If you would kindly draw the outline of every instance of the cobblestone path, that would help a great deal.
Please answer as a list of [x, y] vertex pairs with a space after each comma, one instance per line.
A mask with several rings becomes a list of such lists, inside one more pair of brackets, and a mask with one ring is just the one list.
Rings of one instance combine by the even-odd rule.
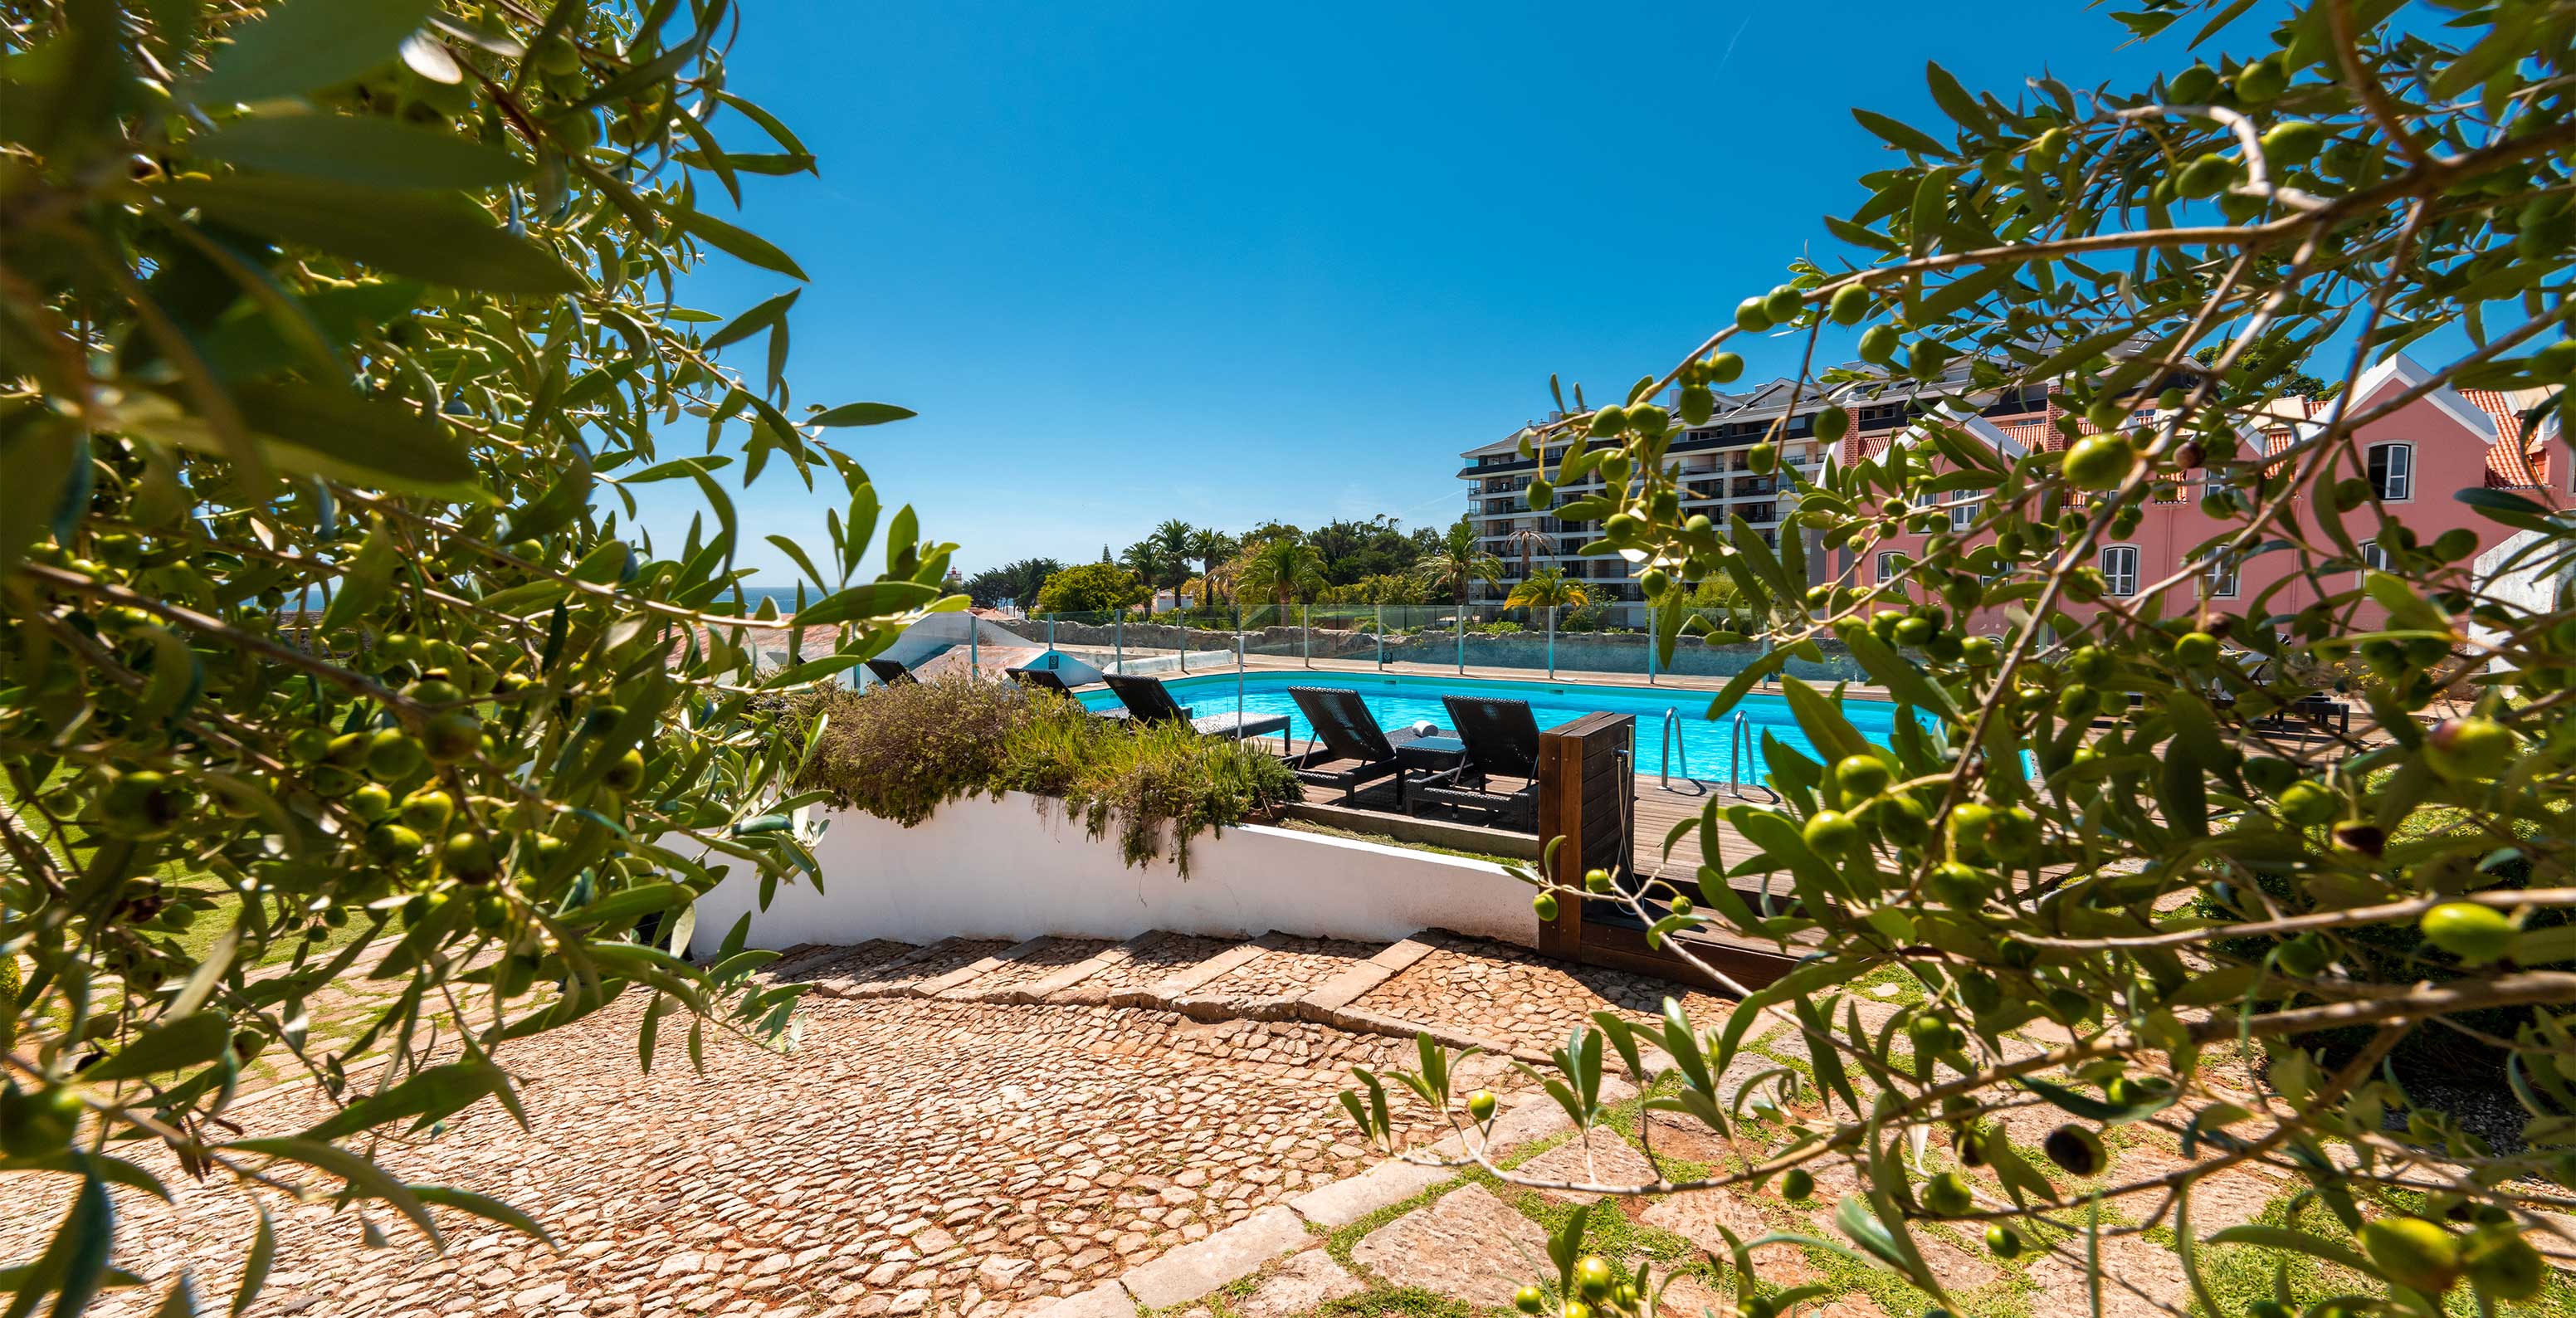
[[[922, 948], [893, 942], [794, 950], [764, 973], [812, 985], [793, 1053], [711, 1040], [703, 1076], [688, 1067], [680, 1024], [667, 1022], [651, 1075], [637, 1067], [638, 1009], [620, 1006], [506, 1052], [533, 1124], [524, 1131], [490, 1103], [384, 1159], [402, 1180], [473, 1187], [531, 1212], [553, 1232], [558, 1249], [440, 1210], [449, 1248], [439, 1254], [397, 1219], [374, 1221], [387, 1243], [370, 1248], [360, 1216], [272, 1196], [279, 1262], [250, 1317], [670, 1318], [735, 1314], [782, 1318], [1278, 1318], [1418, 1311], [1424, 1290], [1488, 1309], [1506, 1304], [1569, 1195], [1394, 1164], [1358, 1144], [1336, 1099], [1355, 1066], [1410, 1067], [1413, 1029], [1433, 1025], [1488, 1051], [1462, 1064], [1457, 1084], [1506, 1092], [1493, 1138], [1505, 1165], [1543, 1181], [1647, 1180], [1656, 1164], [1685, 1177], [1733, 1156], [1702, 1128], [1658, 1114], [1647, 1132], [1632, 1089], [1588, 1146], [1573, 1144], [1557, 1106], [1510, 1065], [1551, 1047], [1596, 1009], [1643, 1015], [1672, 993], [1712, 1022], [1725, 1004], [1648, 977], [1567, 966], [1510, 947], [1429, 931], [1386, 947], [1318, 939], [952, 940]], [[1606, 1251], [1677, 1274], [1664, 1309], [1685, 1318], [1727, 1307], [1729, 1282], [1705, 1252], [1773, 1228], [1833, 1234], [1825, 1220], [1840, 1185], [1827, 1179], [1808, 1202], [1730, 1188], [1623, 1202]], [[229, 1182], [201, 1188], [159, 1166], [176, 1204], [117, 1190], [122, 1268], [164, 1285], [109, 1293], [90, 1312], [140, 1318], [183, 1267], [210, 1313], [232, 1293], [257, 1217]], [[1933, 1232], [1936, 1269], [1979, 1315], [2052, 1318], [2079, 1287], [2047, 1256], [2006, 1264], [1945, 1229]], [[1901, 1318], [1929, 1298], [1816, 1252], [1788, 1250], [1773, 1284], [1826, 1283], [1825, 1318]], [[65, 1208], [61, 1178], [0, 1175], [0, 1261], [33, 1256]], [[2126, 1282], [2104, 1313], [2148, 1318], [2181, 1294], [2145, 1242], [2123, 1236], [2104, 1245]], [[2233, 1171], [2205, 1183], [2193, 1216], [2203, 1229], [2252, 1219], [2293, 1187]], [[322, 1115], [313, 1093], [290, 1085], [233, 1111], [251, 1134], [289, 1134]], [[1758, 1035], [1722, 1082], [1747, 1083], [1793, 1056]], [[2131, 1169], [2182, 1166], [2168, 1138], [2133, 1135], [2119, 1155]], [[1867, 1000], [1856, 1007], [1875, 1021], [1895, 1006]], [[1409, 1126], [1399, 1136], [1422, 1145], [1440, 1133]]]

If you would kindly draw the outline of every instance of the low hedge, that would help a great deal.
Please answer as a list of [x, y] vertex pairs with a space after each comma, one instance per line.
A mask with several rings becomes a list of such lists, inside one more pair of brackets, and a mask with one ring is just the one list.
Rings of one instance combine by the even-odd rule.
[[1095, 839], [1116, 832], [1125, 862], [1139, 866], [1159, 855], [1167, 825], [1177, 865], [1187, 876], [1190, 838], [1260, 815], [1302, 796], [1301, 785], [1284, 763], [1266, 751], [1223, 738], [1203, 737], [1182, 726], [1136, 727], [1091, 716], [1076, 702], [1057, 694], [961, 677], [808, 696], [800, 723], [809, 731], [796, 786], [825, 793], [833, 804], [913, 826], [953, 799], [1018, 791], [1060, 799]]

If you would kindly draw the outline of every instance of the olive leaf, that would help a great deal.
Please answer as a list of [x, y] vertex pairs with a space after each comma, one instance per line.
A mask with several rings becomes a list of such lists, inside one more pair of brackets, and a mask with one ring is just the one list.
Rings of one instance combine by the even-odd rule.
[[195, 101], [210, 106], [267, 100], [347, 80], [393, 57], [401, 43], [429, 17], [435, 5], [429, 0], [285, 0], [246, 22], [225, 29], [228, 42], [214, 54], [210, 71], [191, 90]]
[[284, 242], [303, 245], [387, 272], [452, 287], [527, 294], [569, 293], [582, 287], [580, 278], [544, 247], [499, 225], [483, 209], [459, 194], [269, 175], [245, 175], [170, 181], [157, 188], [157, 198], [174, 209], [197, 211], [209, 219]]

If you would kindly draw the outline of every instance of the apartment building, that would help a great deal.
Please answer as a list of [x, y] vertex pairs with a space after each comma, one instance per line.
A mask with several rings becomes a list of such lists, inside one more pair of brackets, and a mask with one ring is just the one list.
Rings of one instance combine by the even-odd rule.
[[[2345, 404], [2291, 399], [2275, 405], [2273, 418], [2239, 432], [2239, 451], [2247, 458], [2278, 452], [2332, 420], [2336, 407], [2349, 406], [2358, 417], [2400, 404], [2355, 429], [2353, 446], [2381, 504], [2423, 545], [2457, 529], [2474, 535], [2481, 555], [2513, 533], [2452, 497], [2461, 488], [2507, 489], [2548, 507], [2576, 507], [2576, 454], [2554, 416], [2528, 434], [2521, 417], [2541, 393], [2426, 387], [2432, 374], [2400, 353], [2362, 374]], [[2134, 531], [2091, 552], [2112, 599], [2132, 610], [2152, 603], [2162, 617], [2201, 611], [2286, 616], [2359, 585], [2361, 569], [2316, 576], [2291, 552], [2260, 553], [2184, 576], [2182, 567], [2203, 557], [2203, 547], [2242, 524], [2202, 511], [2202, 497], [2232, 479], [2230, 468], [2213, 468], [2151, 490]], [[2010, 460], [2029, 450], [2061, 450], [2069, 441], [2052, 408], [2028, 415], [1953, 418], [1960, 431]], [[1846, 580], [1864, 584], [1893, 581], [1931, 549], [1926, 536], [1910, 534], [1871, 545], [1864, 563], [1847, 551], [1834, 556]], [[1967, 553], [1986, 537], [1972, 530], [1980, 512], [1973, 494], [1946, 495], [1952, 528], [1961, 533], [1948, 552]], [[1889, 443], [1913, 443], [1921, 434], [1910, 430], [1848, 439], [1836, 460], [1849, 463], [1873, 458]], [[2326, 543], [2314, 509], [2301, 497], [2286, 512], [2308, 544]], [[2002, 632], [2007, 624], [1999, 610], [1982, 610], [1968, 622], [1973, 631]], [[2342, 519], [2357, 537], [2378, 533], [2370, 514], [2358, 510]], [[2365, 627], [2384, 618], [2384, 609], [2364, 602], [2356, 616]], [[1917, 451], [1932, 471], [1947, 466], [1927, 450]], [[2157, 417], [2143, 410], [2129, 424], [2144, 429]], [[2360, 542], [2366, 562], [2377, 549], [2366, 537]]]
[[[1834, 453], [1814, 436], [1815, 419], [1831, 401], [1815, 383], [1778, 379], [1740, 394], [1721, 394], [1711, 419], [1680, 434], [1668, 449], [1668, 466], [1681, 479], [1685, 513], [1704, 513], [1721, 523], [1740, 515], [1776, 548], [1794, 508], [1789, 472], [1812, 477]], [[1634, 566], [1614, 555], [1583, 557], [1581, 547], [1599, 537], [1599, 522], [1572, 522], [1527, 508], [1524, 493], [1539, 464], [1520, 455], [1517, 433], [1464, 453], [1459, 477], [1468, 484], [1468, 516], [1479, 532], [1481, 546], [1505, 565], [1498, 584], [1477, 583], [1473, 603], [1497, 609], [1516, 583], [1542, 568], [1555, 567], [1582, 583], [1593, 600], [1608, 604], [1613, 625], [1642, 626], [1645, 610]], [[1951, 380], [1948, 393], [1927, 387], [1892, 389], [1872, 397], [1842, 397], [1854, 423], [1844, 443], [1863, 452], [1903, 431], [1960, 386]], [[1972, 396], [1982, 414], [2006, 423], [2048, 422], [2047, 398], [2032, 391]], [[1787, 422], [1775, 438], [1781, 464], [1770, 474], [1751, 472], [1747, 453], [1785, 418]], [[1598, 477], [1556, 491], [1558, 504], [1602, 489]], [[1828, 569], [1823, 555], [1810, 554], [1810, 563], [1819, 580]], [[1561, 442], [1546, 453], [1551, 468], [1564, 453]]]

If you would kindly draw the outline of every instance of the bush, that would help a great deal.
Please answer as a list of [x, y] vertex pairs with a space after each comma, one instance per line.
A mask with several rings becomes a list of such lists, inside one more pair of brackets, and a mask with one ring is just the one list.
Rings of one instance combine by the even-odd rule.
[[833, 804], [913, 826], [958, 797], [1016, 791], [1061, 799], [1095, 839], [1117, 830], [1124, 860], [1138, 866], [1157, 856], [1168, 824], [1176, 863], [1187, 876], [1189, 840], [1197, 833], [1233, 825], [1301, 796], [1300, 785], [1285, 764], [1256, 746], [1198, 734], [1178, 725], [1138, 728], [1092, 716], [1061, 695], [955, 677], [939, 681], [824, 693], [808, 699], [806, 726], [815, 728], [796, 785], [827, 793]]
[[[2481, 973], [2431, 944], [2415, 922], [2361, 924], [2332, 938], [2259, 936], [2216, 941], [2212, 950], [2241, 963], [2272, 962], [2296, 973], [2324, 957], [2356, 982], [2446, 984]], [[2492, 1083], [2514, 1053], [2508, 1042], [2538, 1020], [2539, 1007], [2519, 1005], [2462, 1011], [2444, 1018], [2447, 1028], [2410, 1031], [2389, 1053], [2393, 1062], [2410, 1073], [2443, 1082]], [[2506, 855], [2476, 844], [2495, 841], [2455, 810], [2420, 812], [2391, 831], [2391, 847], [2454, 845], [2465, 849], [2456, 854], [2479, 861], [2477, 888], [2495, 894], [2533, 887], [2535, 869], [2524, 854]], [[2257, 874], [2251, 880], [2261, 899], [2226, 888], [2202, 893], [2195, 899], [2195, 913], [2219, 923], [2238, 921], [2263, 908], [2300, 900], [2303, 890], [2291, 875]], [[2333, 1066], [2349, 1060], [2370, 1043], [2374, 1031], [2364, 1026], [2301, 1035], [2293, 1041]], [[2520, 925], [2527, 932], [2567, 925], [2576, 911], [2544, 907], [2527, 912]], [[2546, 833], [2568, 834], [2563, 821], [2548, 827], [2526, 819], [2512, 825], [2524, 845], [2542, 842]], [[2283, 1006], [2287, 1000], [2273, 994], [2256, 1003], [2268, 1009]]]
[[[2158, 0], [2113, 15], [2142, 40], [2175, 25], [2208, 60], [2087, 92], [2041, 77], [2006, 95], [1979, 95], [1931, 65], [1929, 124], [1856, 113], [1891, 150], [1852, 217], [1825, 221], [1842, 246], [1721, 307], [1618, 404], [1554, 415], [1516, 437], [1542, 485], [1605, 484], [1552, 513], [1603, 524], [1602, 551], [1733, 584], [1724, 605], [1773, 641], [1708, 707], [1716, 719], [1771, 676], [1814, 753], [1764, 739], [1770, 801], [1720, 805], [1681, 825], [1727, 864], [1602, 893], [1577, 854], [1550, 853], [1538, 910], [1610, 902], [1738, 1001], [1717, 1020], [1674, 1003], [1649, 1027], [1605, 1011], [1557, 1052], [1549, 1088], [1581, 1127], [1605, 1125], [1600, 1079], [1613, 1067], [1726, 1158], [1683, 1179], [1632, 1178], [1627, 1194], [1775, 1187], [1785, 1201], [1825, 1192], [1840, 1243], [1769, 1234], [1721, 1257], [1741, 1314], [1794, 1312], [1821, 1246], [1904, 1278], [1942, 1312], [1996, 1312], [1939, 1263], [1938, 1237], [1974, 1232], [2043, 1290], [2039, 1313], [2194, 1311], [2216, 1318], [2570, 1311], [2576, 1284], [2550, 1275], [2532, 1241], [2576, 1187], [2575, 832], [2576, 708], [2576, 517], [2519, 473], [2520, 493], [2489, 478], [2481, 434], [2448, 433], [2441, 486], [2394, 496], [2367, 454], [2428, 396], [2462, 415], [2477, 404], [2435, 390], [2519, 390], [2522, 430], [2565, 421], [2576, 356], [2563, 279], [2576, 250], [2567, 186], [2571, 5], [2464, 5], [2439, 29], [2349, 3], [2272, 6]], [[1743, 369], [1737, 350], [1776, 329], [1789, 342], [1858, 331], [1859, 363], [1810, 368], [1780, 387], [1862, 442], [1787, 482], [1789, 535], [1684, 514], [1673, 436]], [[1525, 1308], [1651, 1318], [1660, 1278], [1583, 1258], [1579, 1209]], [[1426, 1038], [1418, 1073], [1358, 1072], [1345, 1104], [1370, 1136], [1394, 1143], [1387, 1098], [1426, 1100], [1472, 1150], [1478, 1102], [1456, 1103], [1446, 1055]], [[2399, 1050], [2466, 1038], [2506, 1064], [2485, 1086], [2400, 1081]], [[2255, 1169], [2280, 1214], [2253, 1228], [2193, 1220], [2194, 1190]], [[1897, 706], [1864, 724], [1788, 667], [1823, 663], [1829, 642]], [[1699, 929], [1775, 945], [1797, 962], [1757, 989], [1693, 949]], [[2005, 399], [2048, 404], [2052, 434], [2008, 444], [1969, 418]], [[1745, 1109], [1745, 1067], [1797, 1071], [1795, 1113]], [[2272, 716], [2317, 695], [2351, 707], [2351, 735], [2297, 729]], [[2473, 330], [2447, 365], [2388, 360], [2455, 322]], [[1689, 611], [1719, 603], [1661, 591], [1652, 607], [1665, 654]], [[2143, 537], [2168, 547], [2118, 590], [2103, 569]], [[1751, 904], [1730, 883], [1754, 878], [1795, 905]], [[2195, 1268], [2225, 1250], [2231, 1303]], [[2288, 394], [2337, 406], [2283, 425]], [[1568, 1188], [1486, 1164], [1505, 1183]], [[2158, 502], [2198, 508], [2150, 527]]]
[[805, 714], [821, 718], [797, 781], [799, 788], [829, 792], [834, 804], [913, 827], [950, 800], [988, 790], [1005, 762], [1005, 746], [1013, 733], [1054, 715], [1080, 721], [1079, 711], [1064, 716], [1061, 699], [1041, 703], [1028, 688], [958, 678], [882, 685], [863, 693], [837, 690], [812, 697]]
[[1557, 631], [1567, 633], [1587, 633], [1605, 630], [1611, 607], [1607, 601], [1593, 601], [1563, 612], [1558, 620]]
[[1126, 863], [1137, 866], [1157, 856], [1165, 824], [1170, 825], [1176, 863], [1186, 878], [1189, 839], [1201, 830], [1217, 830], [1301, 797], [1302, 786], [1283, 762], [1258, 748], [1221, 737], [1205, 737], [1177, 724], [1133, 729], [1084, 716], [1069, 721], [1054, 717], [1033, 720], [1012, 735], [1004, 767], [992, 788], [1061, 797], [1095, 839], [1116, 827]]
[[1035, 613], [1083, 613], [1120, 611], [1146, 598], [1149, 592], [1128, 569], [1107, 563], [1090, 563], [1064, 569], [1049, 576], [1036, 595]]

